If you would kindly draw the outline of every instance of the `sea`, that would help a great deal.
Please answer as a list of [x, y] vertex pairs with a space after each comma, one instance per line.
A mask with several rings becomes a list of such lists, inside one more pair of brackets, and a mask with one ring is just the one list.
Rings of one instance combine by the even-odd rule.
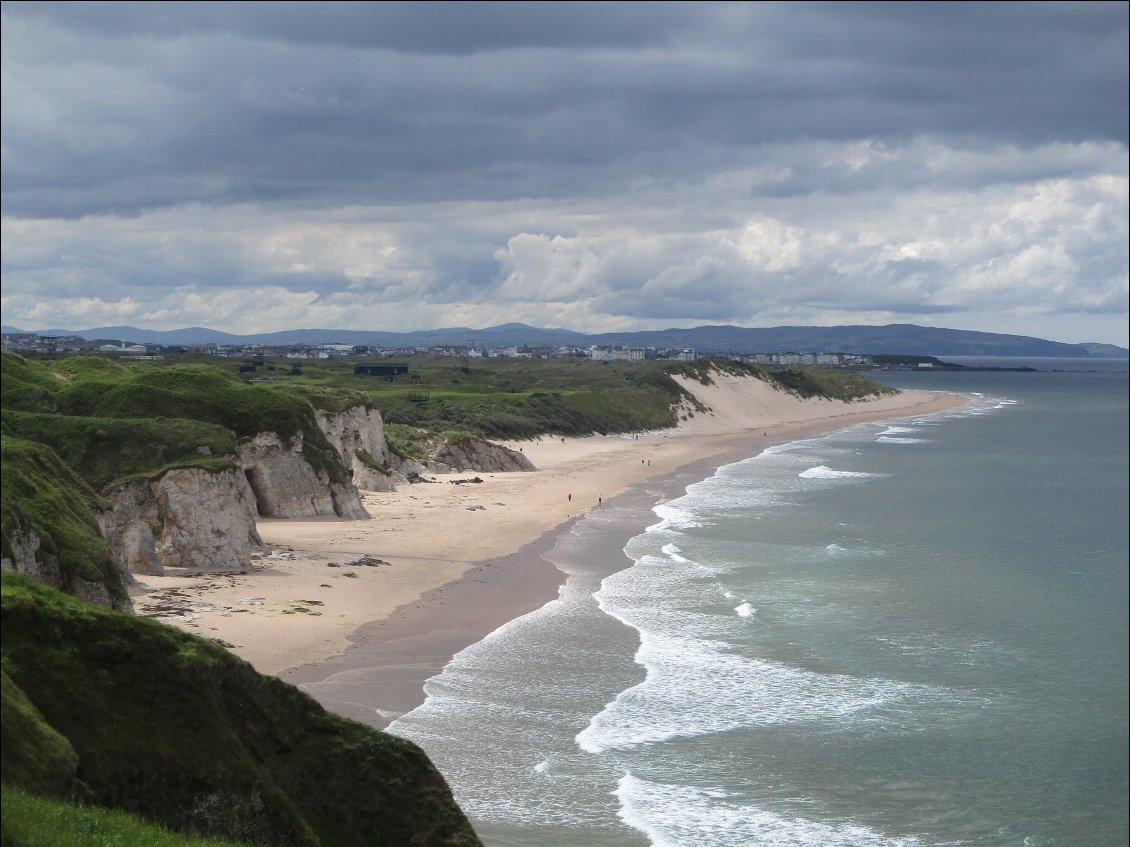
[[462, 651], [426, 686], [427, 700], [388, 728], [427, 750], [487, 847], [737, 847], [1000, 845], [1004, 847], [1097, 847], [1128, 844], [1127, 555], [1128, 432], [1126, 360], [958, 360], [963, 365], [1034, 367], [1037, 371], [881, 372], [870, 375], [892, 387], [957, 392], [969, 403], [943, 413], [866, 424], [774, 446], [718, 467], [700, 466], [634, 490], [575, 523], [547, 556], [566, 575], [558, 598]]

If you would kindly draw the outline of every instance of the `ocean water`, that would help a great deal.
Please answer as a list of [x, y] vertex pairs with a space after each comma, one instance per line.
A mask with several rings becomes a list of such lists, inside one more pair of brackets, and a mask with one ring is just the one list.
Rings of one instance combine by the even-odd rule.
[[1127, 844], [1127, 363], [1038, 360], [1039, 373], [883, 374], [891, 385], [965, 393], [968, 406], [938, 415], [864, 425], [771, 448], [758, 456], [677, 476], [619, 499], [577, 523], [548, 556], [568, 576], [559, 598], [465, 650], [427, 684], [428, 701], [392, 724], [390, 731], [421, 743], [443, 772], [485, 843], [492, 847], [814, 845], [1022, 845], [1026, 846]]

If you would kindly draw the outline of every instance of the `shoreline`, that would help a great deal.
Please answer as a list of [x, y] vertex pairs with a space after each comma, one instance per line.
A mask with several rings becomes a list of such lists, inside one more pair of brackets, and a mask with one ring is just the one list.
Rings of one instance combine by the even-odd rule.
[[371, 520], [263, 520], [258, 527], [268, 550], [258, 556], [251, 570], [236, 574], [186, 574], [143, 578], [133, 598], [139, 615], [172, 610], [158, 619], [218, 639], [261, 671], [310, 689], [335, 674], [335, 691], [350, 674], [369, 691], [388, 692], [379, 706], [342, 701], [323, 704], [337, 712], [379, 726], [424, 700], [423, 681], [438, 673], [454, 654], [507, 623], [555, 599], [566, 577], [544, 556], [583, 514], [651, 484], [661, 486], [694, 468], [701, 478], [722, 464], [756, 455], [769, 446], [835, 431], [856, 424], [937, 413], [966, 403], [962, 395], [915, 391], [864, 403], [829, 405], [834, 401], [805, 401], [752, 387], [743, 393], [721, 379], [715, 386], [688, 385], [712, 411], [691, 417], [674, 430], [618, 436], [548, 439], [518, 445], [540, 470], [531, 473], [479, 474], [482, 484], [449, 484], [468, 473], [387, 493], [363, 493]]

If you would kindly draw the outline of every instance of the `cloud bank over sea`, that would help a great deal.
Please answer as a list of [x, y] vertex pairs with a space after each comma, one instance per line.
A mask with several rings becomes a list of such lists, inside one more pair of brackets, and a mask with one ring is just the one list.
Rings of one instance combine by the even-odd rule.
[[129, 324], [163, 328], [202, 324], [239, 333], [315, 325], [396, 330], [518, 321], [596, 332], [724, 322], [749, 326], [903, 322], [1127, 344], [1127, 10], [1125, 4], [567, 4], [16, 4], [3, 6], [3, 322], [34, 328]]

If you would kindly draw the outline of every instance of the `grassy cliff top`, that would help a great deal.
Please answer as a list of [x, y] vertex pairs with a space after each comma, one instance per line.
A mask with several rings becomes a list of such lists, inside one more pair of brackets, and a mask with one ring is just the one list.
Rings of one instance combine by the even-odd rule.
[[98, 488], [127, 476], [158, 473], [175, 466], [219, 467], [220, 457], [233, 453], [237, 439], [270, 431], [286, 439], [301, 435], [306, 458], [334, 482], [345, 481], [341, 462], [317, 425], [315, 406], [338, 410], [365, 403], [365, 396], [323, 388], [308, 390], [299, 387], [252, 385], [222, 369], [207, 364], [161, 365], [150, 363], [123, 364], [96, 357], [75, 357], [54, 361], [33, 361], [4, 351], [1, 387], [5, 431], [52, 445], [64, 461]]
[[[22, 712], [40, 720], [46, 729], [5, 738], [5, 782], [30, 788], [69, 783], [69, 793], [106, 807], [123, 809], [180, 831], [216, 835], [270, 845], [474, 845], [479, 843], [439, 774], [416, 745], [331, 714], [293, 686], [259, 673], [217, 644], [150, 620], [127, 616], [87, 604], [21, 577], [2, 575], [2, 651], [7, 715], [9, 695], [27, 700]], [[71, 772], [66, 754], [53, 756], [58, 774], [28, 773], [18, 763], [43, 757], [18, 754], [26, 737], [36, 744], [53, 735], [65, 740], [78, 759]]]
[[290, 363], [265, 361], [261, 367], [276, 374], [273, 385], [247, 384], [233, 372], [239, 362], [220, 360], [189, 364], [123, 366], [114, 362], [81, 365], [72, 358], [50, 363], [31, 362], [4, 369], [22, 409], [37, 411], [46, 391], [59, 411], [105, 417], [143, 417], [161, 412], [166, 417], [189, 417], [222, 425], [241, 436], [271, 428], [283, 435], [310, 430], [310, 409], [333, 414], [359, 405], [378, 408], [387, 422], [438, 432], [457, 429], [492, 438], [529, 438], [545, 434], [578, 435], [674, 427], [679, 403], [693, 400], [671, 376], [684, 375], [709, 385], [717, 372], [759, 379], [794, 394], [849, 401], [893, 392], [852, 371], [808, 366], [768, 369], [723, 359], [704, 359], [693, 362], [649, 361], [598, 362], [585, 359], [463, 359], [420, 355], [405, 358], [410, 373], [392, 378], [354, 374], [352, 360], [314, 360], [303, 363], [300, 374], [290, 374]]
[[315, 429], [314, 408], [337, 411], [365, 402], [365, 396], [327, 389], [249, 384], [226, 370], [205, 364], [165, 365], [138, 362], [126, 365], [96, 357], [76, 357], [55, 361], [31, 361], [5, 350], [0, 389], [4, 409], [110, 419], [189, 420], [216, 424], [243, 438], [270, 430], [286, 438]]
[[231, 431], [214, 424], [182, 419], [125, 419], [69, 416], [45, 413], [23, 412], [5, 409], [0, 415], [0, 421], [4, 434], [38, 442], [50, 446], [63, 461], [99, 492], [135, 475], [154, 475], [170, 467], [194, 466], [215, 469], [233, 467], [232, 462], [225, 457], [235, 452], [236, 440]]

